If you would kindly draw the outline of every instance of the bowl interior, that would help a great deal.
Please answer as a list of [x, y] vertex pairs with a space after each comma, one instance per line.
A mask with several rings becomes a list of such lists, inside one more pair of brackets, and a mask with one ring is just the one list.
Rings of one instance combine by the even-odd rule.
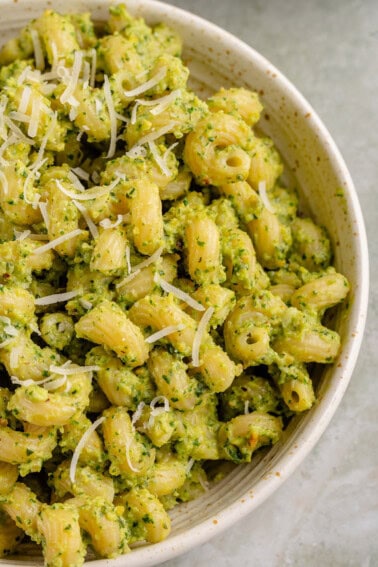
[[[127, 565], [131, 567], [153, 565], [185, 551], [202, 542], [234, 522], [262, 502], [292, 472], [314, 445], [329, 422], [345, 391], [355, 363], [362, 337], [368, 296], [368, 269], [366, 240], [363, 221], [353, 185], [344, 163], [328, 133], [310, 106], [287, 80], [263, 57], [227, 33], [207, 22], [171, 6], [154, 1], [128, 0], [128, 7], [132, 13], [145, 17], [149, 23], [166, 22], [179, 31], [185, 42], [184, 58], [191, 69], [192, 86], [200, 96], [206, 96], [221, 86], [244, 86], [258, 91], [265, 107], [261, 121], [261, 129], [274, 140], [286, 163], [290, 182], [299, 187], [304, 208], [329, 231], [333, 243], [336, 268], [348, 277], [352, 288], [352, 296], [348, 307], [341, 307], [334, 316], [333, 326], [341, 333], [343, 349], [336, 364], [320, 370], [317, 387], [318, 403], [307, 413], [294, 419], [280, 442], [268, 451], [258, 456], [251, 465], [238, 467], [199, 499], [172, 510], [173, 530], [168, 540], [157, 545], [137, 547], [127, 558]], [[105, 1], [52, 0], [20, 0], [16, 3], [6, 0], [2, 0], [0, 30], [4, 40], [14, 35], [19, 28], [46, 8], [52, 8], [64, 12], [91, 11], [95, 20], [106, 20], [109, 3]], [[114, 560], [94, 561], [92, 565], [105, 566], [124, 565], [123, 557]], [[15, 560], [0, 560], [0, 564], [24, 564], [26, 557]], [[28, 556], [27, 565], [34, 564]], [[35, 564], [42, 564], [37, 558]]]

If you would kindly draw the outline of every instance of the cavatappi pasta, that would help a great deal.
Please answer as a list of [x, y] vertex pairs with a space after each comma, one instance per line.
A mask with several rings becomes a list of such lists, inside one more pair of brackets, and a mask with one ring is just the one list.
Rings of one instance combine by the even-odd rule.
[[135, 541], [159, 542], [170, 534], [169, 508], [200, 495], [214, 478], [221, 478], [224, 462], [248, 463], [257, 449], [277, 442], [292, 415], [310, 409], [316, 400], [308, 364], [334, 362], [341, 346], [338, 334], [324, 325], [324, 311], [345, 300], [349, 290], [348, 280], [331, 266], [331, 246], [326, 230], [299, 212], [296, 192], [282, 183], [283, 162], [273, 142], [255, 129], [263, 107], [257, 93], [241, 87], [222, 88], [205, 102], [187, 87], [189, 72], [181, 58], [181, 41], [175, 32], [163, 23], [150, 27], [120, 5], [111, 7], [107, 23], [95, 28], [88, 13], [63, 15], [47, 10], [0, 49], [0, 437], [0, 557], [16, 552], [25, 540], [41, 547], [48, 567], [72, 567], [82, 565], [89, 547], [96, 556], [111, 558], [127, 552]]

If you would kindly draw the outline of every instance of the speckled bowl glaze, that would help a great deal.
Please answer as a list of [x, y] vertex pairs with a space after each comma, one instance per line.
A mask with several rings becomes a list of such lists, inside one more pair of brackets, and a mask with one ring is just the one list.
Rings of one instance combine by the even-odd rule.
[[[216, 26], [182, 10], [153, 0], [127, 0], [128, 7], [133, 14], [144, 17], [150, 24], [164, 21], [179, 31], [185, 43], [185, 59], [192, 72], [192, 86], [201, 97], [222, 86], [246, 86], [259, 92], [265, 108], [261, 122], [261, 129], [272, 138], [286, 161], [288, 173], [300, 189], [303, 204], [318, 222], [326, 226], [331, 236], [334, 248], [336, 268], [348, 277], [352, 287], [349, 309], [340, 308], [332, 320], [332, 325], [342, 336], [342, 350], [336, 363], [320, 370], [316, 378], [318, 402], [310, 411], [292, 421], [280, 443], [256, 458], [250, 465], [241, 466], [199, 498], [172, 511], [172, 533], [167, 540], [158, 544], [137, 547], [131, 554], [111, 560], [96, 560], [90, 563], [94, 567], [146, 567], [157, 564], [185, 552], [224, 530], [260, 505], [295, 469], [314, 446], [329, 423], [344, 394], [353, 371], [362, 339], [368, 300], [368, 256], [365, 230], [360, 207], [352, 181], [344, 162], [330, 135], [312, 108], [290, 82], [261, 55], [231, 35]], [[76, 11], [91, 11], [95, 20], [106, 20], [109, 3], [105, 0], [1, 0], [0, 27], [2, 40], [8, 39], [31, 18], [36, 17], [47, 7], [63, 12]], [[12, 560], [0, 560], [0, 565], [43, 565], [40, 558], [23, 557]]]

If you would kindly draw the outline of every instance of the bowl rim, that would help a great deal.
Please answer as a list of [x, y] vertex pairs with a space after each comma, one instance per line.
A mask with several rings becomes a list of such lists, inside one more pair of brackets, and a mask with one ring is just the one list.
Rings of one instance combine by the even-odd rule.
[[[124, 565], [149, 567], [178, 556], [218, 535], [264, 502], [294, 471], [312, 450], [329, 424], [344, 395], [353, 373], [362, 342], [367, 313], [369, 290], [369, 261], [366, 231], [363, 216], [355, 187], [344, 160], [331, 135], [311, 105], [285, 75], [255, 49], [226, 30], [199, 16], [181, 8], [156, 0], [127, 0], [127, 6], [131, 13], [137, 13], [148, 19], [147, 12], [157, 20], [172, 19], [201, 28], [203, 33], [222, 37], [223, 46], [231, 51], [236, 51], [253, 60], [253, 64], [263, 73], [268, 69], [275, 74], [276, 83], [300, 109], [303, 115], [309, 113], [319, 136], [326, 145], [334, 166], [344, 180], [345, 197], [348, 205], [348, 213], [354, 225], [356, 234], [354, 241], [356, 272], [362, 275], [356, 290], [350, 313], [351, 326], [354, 331], [345, 339], [343, 368], [335, 368], [334, 381], [338, 380], [337, 386], [328, 398], [324, 396], [321, 404], [317, 405], [313, 421], [316, 421], [316, 427], [311, 427], [311, 422], [293, 437], [297, 447], [295, 451], [286, 450], [279, 460], [280, 474], [268, 474], [254, 485], [253, 495], [249, 492], [217, 514], [186, 530], [168, 538], [160, 543], [136, 548], [130, 555], [118, 557], [112, 560], [102, 559], [92, 561], [87, 564], [96, 567], [120, 567]], [[1, 0], [2, 6], [13, 6], [16, 11], [28, 5], [28, 0]], [[88, 0], [78, 3], [78, 9], [81, 5], [108, 6], [113, 4], [112, 0]], [[40, 4], [41, 8], [52, 7], [60, 1], [33, 0], [33, 10]], [[26, 565], [19, 560], [5, 562], [0, 559], [0, 565]], [[31, 561], [28, 565], [41, 565]]]

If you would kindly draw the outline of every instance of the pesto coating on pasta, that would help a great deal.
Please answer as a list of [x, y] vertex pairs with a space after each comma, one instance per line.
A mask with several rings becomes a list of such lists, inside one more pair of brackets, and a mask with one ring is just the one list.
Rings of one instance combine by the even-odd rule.
[[168, 537], [171, 527], [169, 509], [202, 495], [233, 466], [253, 462], [256, 452], [277, 442], [293, 415], [309, 410], [317, 398], [310, 371], [312, 363], [331, 364], [337, 359], [341, 344], [338, 333], [327, 326], [327, 310], [347, 300], [349, 281], [332, 266], [332, 250], [327, 231], [301, 212], [297, 190], [283, 183], [284, 162], [273, 140], [262, 133], [258, 125], [264, 102], [255, 91], [236, 85], [222, 87], [205, 101], [188, 87], [189, 70], [183, 61], [180, 35], [163, 22], [151, 26], [121, 5], [111, 6], [104, 26], [94, 25], [90, 13], [62, 14], [48, 9], [0, 48], [0, 395], [0, 558], [22, 550], [23, 539], [39, 547], [49, 567], [75, 567], [84, 564], [88, 545], [97, 557], [112, 558], [129, 552], [134, 542], [156, 543]]

